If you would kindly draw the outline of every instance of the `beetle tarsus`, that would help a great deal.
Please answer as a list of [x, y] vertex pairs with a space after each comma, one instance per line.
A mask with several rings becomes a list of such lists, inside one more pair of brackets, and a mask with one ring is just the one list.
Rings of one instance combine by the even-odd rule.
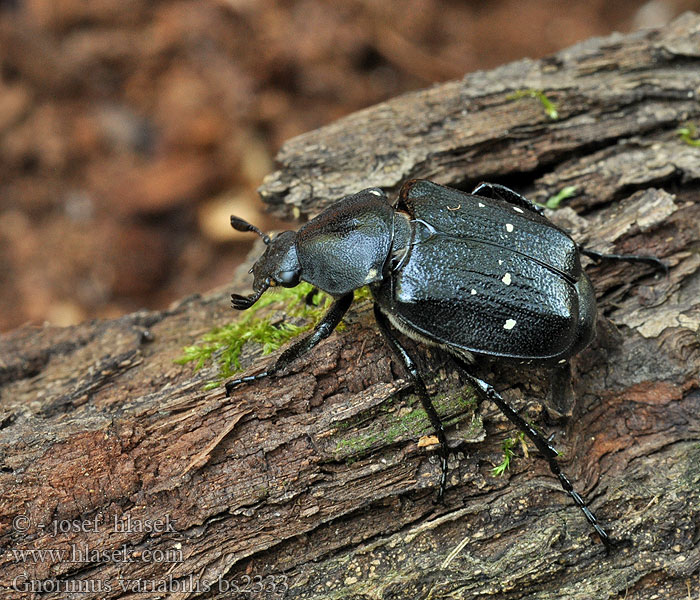
[[249, 383], [270, 376], [275, 371], [271, 370], [272, 371], [265, 371], [256, 375], [246, 376], [230, 381], [225, 384], [225, 388], [226, 396], [229, 397], [234, 388], [244, 383]]
[[252, 299], [248, 297], [243, 296], [236, 294], [231, 294], [231, 299], [232, 307], [237, 310], [244, 310], [250, 307], [254, 303]]
[[548, 440], [518, 414], [491, 385], [469, 373], [468, 366], [459, 357], [455, 357], [457, 364], [482, 398], [490, 400], [496, 404], [499, 409], [513, 424], [529, 438], [547, 461], [551, 472], [558, 478], [562, 487], [581, 510], [590, 524], [595, 530], [608, 552], [616, 545], [589, 508], [580, 494], [576, 491], [568, 478], [561, 470], [557, 460], [558, 453]]

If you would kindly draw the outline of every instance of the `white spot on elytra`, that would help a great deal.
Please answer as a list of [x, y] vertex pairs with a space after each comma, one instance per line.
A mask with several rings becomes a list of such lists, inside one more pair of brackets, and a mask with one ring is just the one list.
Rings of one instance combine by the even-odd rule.
[[370, 193], [377, 196], [381, 196], [383, 195], [381, 191], [374, 189], [372, 189], [368, 191]]
[[514, 329], [512, 328], [516, 325], [516, 321], [512, 319], [507, 319], [504, 324], [504, 329], [509, 330]]
[[513, 206], [513, 210], [514, 210], [519, 213], [523, 213], [524, 211], [520, 208], [516, 206]]
[[477, 290], [472, 288], [471, 291], [471, 295], [475, 295], [477, 294]]
[[505, 273], [505, 274], [502, 279], [502, 282], [506, 285], [510, 285], [511, 283], [511, 277], [510, 273]]
[[478, 205], [480, 207], [485, 207], [485, 205], [483, 203], [479, 202]]
[[563, 360], [558, 361], [558, 364], [563, 364], [567, 362], [567, 360], [565, 359], [561, 359]]
[[512, 232], [514, 228], [513, 224], [509, 223], [507, 223], [505, 227], [506, 227], [507, 232]]
[[503, 264], [503, 260], [499, 259], [498, 261], [499, 265], [502, 265]]

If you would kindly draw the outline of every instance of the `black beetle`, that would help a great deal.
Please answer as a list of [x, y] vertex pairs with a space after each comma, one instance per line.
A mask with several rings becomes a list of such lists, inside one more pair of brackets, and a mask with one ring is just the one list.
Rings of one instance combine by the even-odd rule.
[[295, 231], [283, 231], [272, 240], [256, 227], [232, 215], [231, 224], [236, 230], [257, 232], [268, 247], [252, 268], [254, 293], [248, 297], [232, 294], [232, 304], [235, 309], [246, 309], [256, 302], [270, 285], [293, 287], [303, 280], [337, 298], [311, 334], [292, 345], [266, 371], [227, 382], [227, 396], [239, 384], [264, 378], [280, 371], [332, 333], [351, 304], [354, 290], [368, 285], [374, 300], [374, 316], [390, 347], [406, 369], [439, 440], [442, 466], [439, 499], [446, 488], [448, 447], [443, 426], [413, 360], [390, 327], [422, 343], [439, 346], [451, 354], [481, 399], [490, 399], [537, 446], [564, 489], [583, 512], [607, 547], [611, 540], [559, 467], [555, 448], [507, 404], [498, 392], [489, 384], [469, 372], [476, 355], [567, 370], [569, 359], [588, 345], [595, 333], [596, 303], [593, 288], [580, 263], [580, 255], [646, 262], [665, 269], [665, 265], [654, 257], [630, 255], [604, 255], [578, 246], [566, 232], [550, 222], [539, 207], [503, 185], [481, 183], [469, 194], [424, 180], [410, 180], [403, 185], [395, 208], [380, 188], [370, 188], [344, 198]]

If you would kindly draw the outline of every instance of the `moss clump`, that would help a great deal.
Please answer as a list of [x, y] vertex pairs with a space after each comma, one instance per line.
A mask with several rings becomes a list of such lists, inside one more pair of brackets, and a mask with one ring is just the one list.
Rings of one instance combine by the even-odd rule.
[[560, 206], [561, 202], [564, 200], [575, 196], [579, 189], [575, 186], [565, 186], [555, 195], [547, 199], [546, 203], [543, 204], [539, 203], [535, 203], [539, 206], [553, 210], [557, 210]]
[[513, 449], [518, 442], [520, 443], [524, 453], [527, 457], [527, 446], [525, 441], [523, 432], [519, 432], [515, 437], [508, 438], [503, 441], [502, 448], [504, 453], [502, 462], [494, 467], [492, 470], [492, 476], [502, 476], [509, 468], [511, 461], [514, 456], [514, 452]]
[[[293, 288], [277, 287], [269, 291], [252, 307], [241, 314], [240, 318], [229, 324], [215, 328], [203, 336], [197, 344], [185, 347], [181, 356], [174, 361], [178, 364], [183, 365], [193, 363], [196, 371], [213, 362], [219, 366], [219, 372], [216, 378], [204, 384], [206, 390], [215, 388], [241, 370], [240, 355], [245, 344], [251, 342], [262, 346], [262, 355], [271, 354], [289, 340], [310, 329], [322, 318], [333, 300], [330, 296], [319, 292], [322, 296], [316, 305], [309, 305], [304, 301], [313, 288], [309, 283], [303, 283]], [[369, 289], [362, 288], [356, 291], [356, 299], [369, 297]], [[280, 311], [284, 314], [283, 320], [273, 320], [272, 315]], [[259, 311], [267, 306], [277, 310], [265, 310], [265, 316], [260, 316]], [[287, 316], [303, 321], [299, 324], [288, 321]]]
[[682, 141], [686, 144], [693, 147], [700, 147], [700, 139], [698, 136], [697, 128], [695, 124], [691, 122], [687, 123], [676, 131]]

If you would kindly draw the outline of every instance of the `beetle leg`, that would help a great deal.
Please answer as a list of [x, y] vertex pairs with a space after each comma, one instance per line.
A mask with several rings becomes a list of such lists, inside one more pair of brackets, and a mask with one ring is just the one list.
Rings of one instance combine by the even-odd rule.
[[321, 321], [317, 324], [313, 332], [290, 347], [282, 353], [274, 364], [265, 371], [254, 375], [246, 376], [227, 382], [225, 386], [227, 396], [230, 396], [231, 391], [237, 386], [243, 383], [247, 383], [262, 379], [286, 368], [295, 360], [317, 345], [322, 340], [329, 336], [335, 329], [353, 301], [353, 294], [352, 292], [337, 299], [332, 305]]
[[610, 550], [614, 544], [595, 516], [587, 506], [581, 495], [575, 491], [569, 479], [561, 470], [557, 460], [558, 453], [548, 440], [518, 414], [491, 385], [468, 373], [467, 366], [456, 356], [457, 363], [466, 376], [475, 387], [478, 394], [484, 399], [488, 399], [495, 403], [504, 415], [521, 431], [526, 434], [547, 461], [551, 472], [558, 478], [562, 487], [584, 514], [586, 518], [595, 530], [606, 548]]
[[480, 182], [472, 191], [472, 194], [494, 199], [500, 199], [516, 206], [530, 210], [544, 216], [544, 209], [518, 193], [503, 185], [484, 182]]
[[314, 287], [305, 297], [304, 301], [307, 306], [315, 306], [316, 304], [314, 300], [319, 291], [318, 288]]
[[[544, 209], [518, 193], [503, 185], [484, 182], [481, 182], [473, 189], [472, 194], [494, 199], [500, 199], [518, 207], [534, 211], [541, 215], [544, 215]], [[668, 265], [654, 256], [640, 255], [614, 254], [605, 254], [585, 248], [579, 245], [578, 248], [579, 252], [597, 261], [604, 260], [620, 260], [630, 262], [642, 262], [653, 266], [667, 274], [669, 269]]]
[[596, 261], [607, 260], [616, 260], [630, 262], [640, 262], [649, 264], [664, 272], [668, 276], [669, 268], [668, 264], [653, 256], [645, 255], [611, 254], [605, 254], [579, 246], [578, 248], [580, 253], [593, 259]]
[[416, 366], [415, 362], [391, 331], [387, 317], [382, 313], [377, 304], [374, 304], [374, 314], [380, 330], [397, 358], [401, 361], [420, 398], [422, 406], [429, 418], [440, 444], [441, 472], [437, 501], [441, 502], [444, 496], [447, 480], [449, 450], [443, 424], [430, 399], [424, 382]]
[[545, 404], [547, 411], [547, 415], [552, 419], [559, 419], [563, 417], [571, 417], [575, 400], [573, 390], [571, 384], [571, 369], [570, 365], [567, 361], [565, 364], [556, 366], [552, 371], [550, 375], [550, 387]]

